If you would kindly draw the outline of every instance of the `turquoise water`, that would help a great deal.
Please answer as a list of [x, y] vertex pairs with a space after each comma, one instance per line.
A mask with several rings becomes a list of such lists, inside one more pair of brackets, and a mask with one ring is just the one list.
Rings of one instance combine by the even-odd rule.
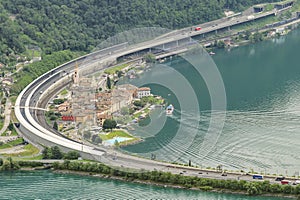
[[213, 200], [269, 200], [271, 199], [280, 200], [280, 198], [260, 197], [251, 197], [240, 195], [221, 194], [215, 193], [205, 192], [159, 187], [148, 185], [136, 184], [118, 181], [89, 177], [73, 175], [54, 174], [48, 171], [36, 171], [32, 172], [0, 173], [0, 199], [14, 199], [18, 200], [22, 199], [26, 200], [33, 199], [60, 199], [118, 199], [190, 199]]
[[113, 145], [115, 142], [116, 141], [120, 142], [118, 143], [123, 142], [129, 140], [133, 139], [132, 138], [122, 137], [114, 137], [113, 139], [107, 140], [103, 143], [106, 143], [110, 145]]
[[[187, 163], [190, 159], [194, 165], [215, 167], [221, 164], [227, 169], [262, 172], [293, 175], [299, 175], [300, 157], [298, 153], [300, 149], [299, 143], [300, 139], [300, 66], [299, 62], [300, 42], [300, 30], [295, 30], [286, 36], [232, 49], [230, 51], [224, 50], [216, 50], [216, 55], [212, 56], [224, 82], [227, 102], [225, 124], [221, 131], [216, 126], [211, 127], [211, 97], [205, 80], [185, 58], [176, 58], [164, 63], [164, 67], [172, 69], [168, 71], [157, 66], [145, 73], [138, 79], [129, 81], [137, 85], [145, 84], [151, 87], [152, 93], [161, 95], [174, 105], [175, 109], [172, 117], [165, 118], [163, 111], [150, 118], [154, 125], [146, 129], [145, 127], [135, 128], [134, 134], [144, 139], [144, 142], [123, 148], [124, 150], [148, 157], [155, 153], [157, 159]], [[201, 70], [205, 72], [210, 70], [212, 66], [208, 64], [202, 65], [201, 56], [195, 55], [192, 59], [201, 66]], [[179, 96], [185, 96], [188, 102], [193, 94], [191, 90], [195, 93], [197, 104], [187, 102], [186, 108], [181, 108], [183, 100]], [[184, 77], [185, 81], [191, 84], [191, 89], [181, 88], [182, 84], [178, 78], [174, 78], [179, 73]], [[173, 91], [167, 87], [180, 88], [179, 92]], [[168, 86], [160, 84], [161, 81], [168, 82]], [[200, 114], [196, 113], [196, 109], [200, 109]], [[212, 75], [211, 79], [215, 80]]]

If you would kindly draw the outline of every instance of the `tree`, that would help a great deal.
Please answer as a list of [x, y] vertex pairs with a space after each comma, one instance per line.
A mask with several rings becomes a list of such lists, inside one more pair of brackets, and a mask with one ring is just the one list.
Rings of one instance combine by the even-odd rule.
[[117, 71], [117, 74], [118, 78], [121, 78], [123, 74], [123, 72], [121, 71]]
[[80, 156], [79, 152], [75, 151], [69, 151], [68, 153], [64, 155], [64, 159], [73, 160], [78, 159]]
[[53, 102], [55, 105], [59, 105], [63, 103], [64, 103], [65, 100], [63, 99], [54, 99]]
[[119, 147], [119, 143], [118, 140], [115, 140], [114, 143], [115, 147]]
[[3, 171], [8, 171], [20, 169], [20, 166], [14, 161], [13, 160], [10, 156], [9, 158], [6, 159], [8, 160], [5, 160], [1, 168]]
[[245, 34], [245, 38], [246, 40], [250, 40], [250, 36], [253, 34], [248, 30], [246, 30]]
[[8, 127], [8, 128], [11, 132], [14, 128], [13, 124], [11, 122]]
[[95, 145], [96, 144], [102, 143], [102, 139], [96, 134], [95, 133], [92, 137], [92, 141]]
[[225, 45], [224, 41], [220, 40], [217, 42], [217, 48], [224, 48], [225, 46]]
[[282, 192], [286, 194], [290, 194], [292, 192], [293, 188], [291, 185], [283, 185], [282, 188]]
[[113, 128], [116, 128], [117, 124], [115, 120], [111, 119], [106, 119], [103, 124], [103, 129], [111, 129], [111, 132]]
[[83, 133], [83, 137], [87, 140], [89, 140], [91, 137], [91, 132], [90, 131], [86, 131]]
[[58, 146], [53, 146], [55, 147], [51, 147], [52, 156], [51, 159], [62, 159], [63, 158], [63, 154], [59, 148]]
[[129, 108], [127, 107], [122, 107], [121, 110], [121, 115], [128, 115], [129, 113]]
[[109, 76], [107, 76], [107, 79], [106, 84], [108, 89], [111, 89], [111, 80]]
[[144, 56], [144, 60], [148, 63], [154, 63], [156, 60], [156, 58], [154, 54], [150, 53], [149, 53]]
[[50, 148], [49, 147], [45, 147], [42, 152], [42, 155], [43, 159], [51, 159], [52, 157], [52, 152]]
[[56, 121], [55, 121], [53, 125], [53, 129], [57, 130], [58, 132], [58, 125]]

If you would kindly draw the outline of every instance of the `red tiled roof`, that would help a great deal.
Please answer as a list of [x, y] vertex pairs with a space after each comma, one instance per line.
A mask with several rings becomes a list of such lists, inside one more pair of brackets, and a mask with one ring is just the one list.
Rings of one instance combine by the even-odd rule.
[[136, 90], [141, 91], [148, 91], [152, 90], [148, 87], [141, 87], [143, 88], [139, 88]]

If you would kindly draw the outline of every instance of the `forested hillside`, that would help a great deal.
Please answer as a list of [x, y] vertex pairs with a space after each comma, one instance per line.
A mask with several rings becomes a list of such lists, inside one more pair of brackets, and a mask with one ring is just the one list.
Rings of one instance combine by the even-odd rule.
[[40, 47], [46, 55], [59, 50], [84, 51], [89, 51], [95, 47], [99, 42], [116, 33], [136, 27], [153, 26], [158, 26], [172, 29], [184, 27], [204, 22], [221, 17], [224, 9], [241, 10], [252, 4], [275, 0], [169, 0], [13, 0], [0, 0], [0, 62], [7, 63], [10, 55], [19, 54], [26, 50], [27, 45], [35, 45]]

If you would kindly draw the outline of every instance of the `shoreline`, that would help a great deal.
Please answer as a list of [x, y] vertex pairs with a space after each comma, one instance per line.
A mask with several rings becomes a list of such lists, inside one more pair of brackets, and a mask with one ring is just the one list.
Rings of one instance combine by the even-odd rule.
[[[209, 189], [205, 189], [205, 186], [201, 188], [192, 187], [190, 188], [185, 187], [181, 185], [171, 184], [166, 183], [166, 184], [153, 181], [148, 181], [136, 179], [132, 180], [131, 179], [127, 180], [123, 177], [116, 176], [90, 172], [77, 171], [69, 170], [51, 170], [52, 173], [60, 174], [77, 175], [81, 176], [98, 178], [103, 179], [113, 180], [125, 182], [147, 185], [152, 185], [158, 187], [170, 188], [175, 189], [190, 190], [202, 192], [210, 192], [217, 193], [232, 194], [239, 195], [252, 196], [273, 197], [281, 197], [289, 199], [295, 199], [299, 198], [295, 195], [296, 196], [290, 195], [285, 195], [279, 194], [267, 193], [256, 195], [251, 195], [247, 194], [247, 192], [239, 190], [221, 189], [215, 189], [217, 188]], [[35, 169], [28, 169], [28, 171], [35, 171]]]

